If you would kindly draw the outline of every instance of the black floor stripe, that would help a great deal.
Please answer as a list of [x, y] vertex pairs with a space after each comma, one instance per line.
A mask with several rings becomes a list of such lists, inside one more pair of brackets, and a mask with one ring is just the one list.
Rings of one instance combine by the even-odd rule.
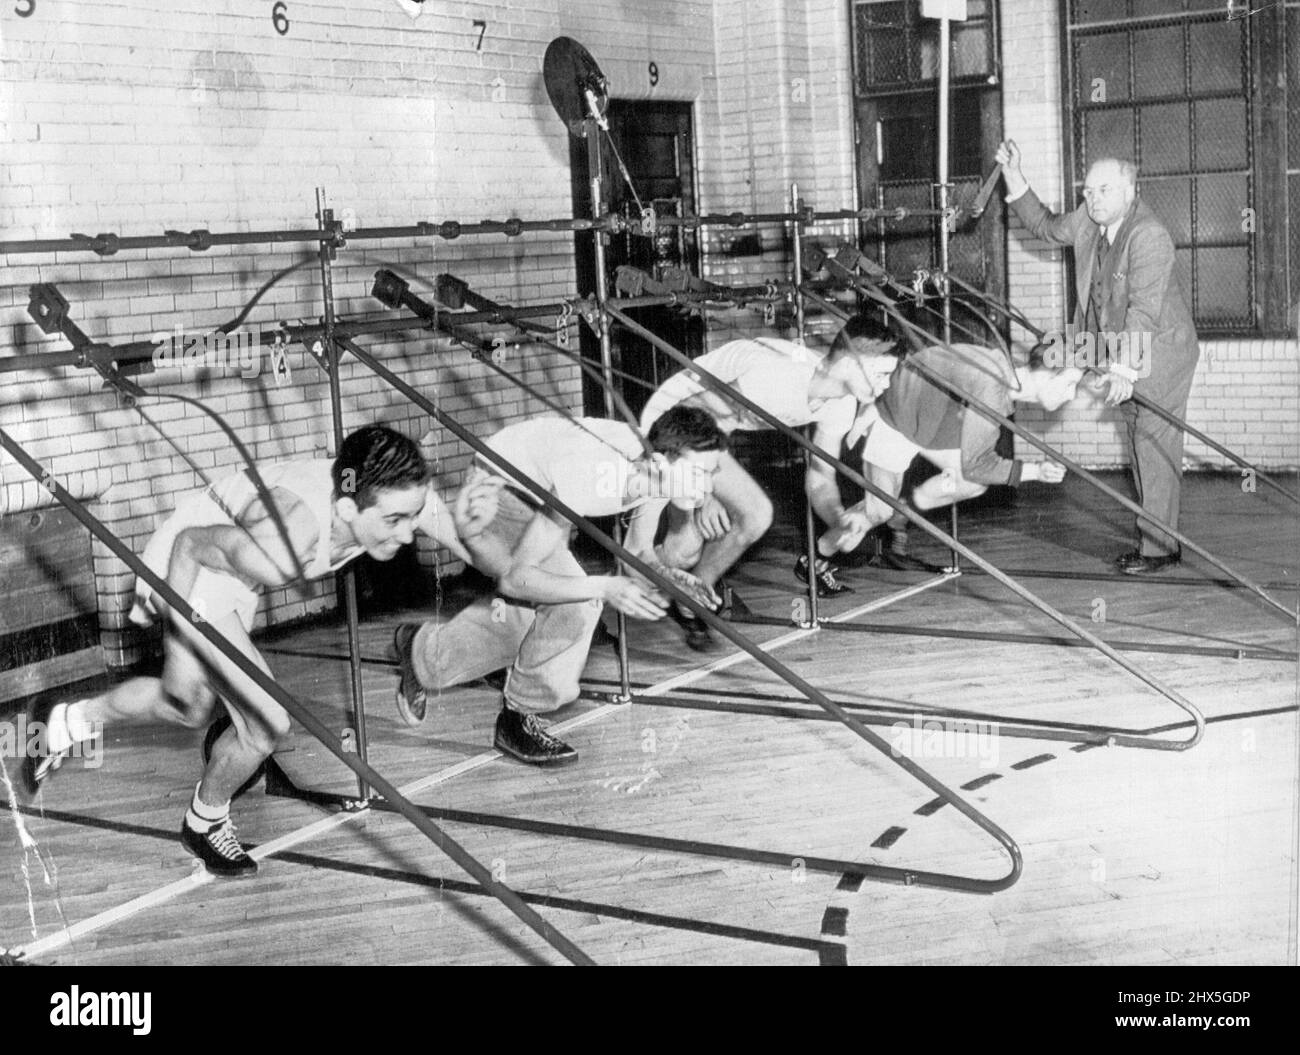
[[1070, 750], [1076, 753], [1081, 753], [1090, 750], [1102, 747], [1107, 745], [1096, 743], [1084, 743], [1073, 746]]
[[819, 954], [821, 966], [847, 966], [847, 950], [845, 946], [837, 943], [828, 942], [823, 944], [822, 948]]
[[1025, 770], [1055, 759], [1057, 757], [1052, 754], [1043, 754], [1012, 764], [1011, 768], [1018, 771]]
[[845, 937], [848, 915], [848, 909], [840, 907], [829, 907], [825, 910], [820, 931], [823, 935], [841, 937]]
[[948, 803], [944, 798], [936, 798], [924, 804], [914, 811], [915, 815], [922, 816], [931, 816]]
[[860, 890], [867, 878], [864, 874], [857, 872], [845, 872], [837, 885], [837, 890], [856, 893]]
[[1002, 778], [1003, 775], [999, 773], [988, 773], [961, 785], [961, 790], [971, 791], [976, 790]]
[[902, 835], [906, 832], [907, 828], [896, 826], [891, 826], [882, 833], [871, 845], [873, 848], [882, 849], [887, 849], [893, 846]]

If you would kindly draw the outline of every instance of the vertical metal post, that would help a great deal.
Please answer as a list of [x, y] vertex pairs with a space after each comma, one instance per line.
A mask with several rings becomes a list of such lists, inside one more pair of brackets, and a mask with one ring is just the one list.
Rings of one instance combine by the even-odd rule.
[[[327, 365], [334, 436], [334, 452], [336, 457], [345, 436], [341, 400], [340, 362], [341, 350], [333, 335], [336, 320], [332, 273], [332, 264], [336, 246], [330, 241], [322, 241], [319, 252], [324, 310], [324, 334], [322, 346]], [[342, 571], [345, 614], [347, 624], [352, 702], [352, 725], [357, 753], [363, 761], [367, 761], [368, 744], [366, 726], [358, 604], [355, 571], [351, 565]], [[334, 226], [333, 210], [325, 208], [324, 188], [317, 188], [317, 222], [324, 232]], [[358, 796], [364, 800], [372, 795], [364, 778], [358, 775]]]
[[[794, 215], [792, 226], [792, 279], [794, 294], [796, 341], [801, 347], [806, 346], [806, 326], [805, 303], [801, 288], [803, 280], [803, 222], [800, 216], [800, 203], [797, 183], [792, 183], [790, 192], [791, 210]], [[815, 568], [817, 558], [814, 511], [807, 493], [806, 478], [812, 464], [811, 454], [804, 449], [803, 460], [805, 472], [804, 500], [805, 514], [806, 550], [808, 565], [808, 594], [809, 602], [807, 626], [813, 628], [819, 627], [818, 596]]]
[[875, 191], [875, 206], [878, 211], [877, 220], [877, 234], [880, 251], [879, 263], [882, 268], [888, 269], [889, 263], [888, 245], [886, 240], [888, 231], [888, 226], [884, 215], [885, 203], [885, 195], [883, 185], [878, 182]]
[[[606, 232], [598, 227], [593, 233], [595, 264], [595, 294], [606, 416], [613, 419], [618, 416], [613, 397], [613, 352], [609, 318], [606, 312], [608, 289], [606, 269]], [[590, 183], [592, 218], [601, 219], [604, 207], [603, 196], [604, 167], [599, 123], [594, 115], [585, 120], [586, 137], [588, 142], [588, 172]], [[617, 702], [626, 703], [631, 701], [631, 694], [626, 615], [619, 611], [616, 615], [617, 625], [617, 650], [620, 672], [620, 693]], [[621, 546], [623, 539], [622, 524], [616, 519], [613, 531], [614, 541]], [[616, 574], [622, 574], [622, 567], [616, 564]]]
[[[951, 23], [948, 17], [940, 17], [940, 55], [938, 115], [938, 162], [936, 206], [939, 210], [939, 266], [941, 273], [946, 274], [950, 268], [950, 238], [949, 223], [951, 200], [949, 156], [951, 44]], [[949, 285], [945, 279], [940, 279], [940, 286], [943, 320], [943, 339], [945, 344], [950, 343], [952, 338], [951, 325], [952, 321]], [[956, 539], [958, 522], [957, 504], [955, 500], [950, 507], [951, 535]], [[953, 548], [950, 552], [952, 571], [960, 570], [960, 554]]]

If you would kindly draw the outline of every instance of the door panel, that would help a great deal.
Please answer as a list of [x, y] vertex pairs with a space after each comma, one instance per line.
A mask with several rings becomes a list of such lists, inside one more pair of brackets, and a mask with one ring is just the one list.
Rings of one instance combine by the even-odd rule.
[[[696, 211], [693, 124], [690, 104], [611, 100], [608, 114], [610, 137], [600, 139], [605, 177], [602, 193], [607, 209], [633, 218], [639, 214], [638, 201], [661, 216], [691, 214]], [[684, 268], [699, 275], [699, 252], [697, 234], [679, 227], [662, 227], [653, 238], [627, 233], [611, 236], [607, 252], [607, 281], [612, 295], [618, 266], [631, 265], [658, 276], [664, 268]], [[613, 359], [615, 367], [633, 375], [638, 381], [615, 379], [631, 409], [638, 414], [655, 386], [677, 369], [674, 363], [647, 342], [616, 327], [613, 331]], [[693, 358], [705, 348], [705, 321], [701, 315], [689, 316], [677, 310], [656, 307], [630, 310], [632, 318]], [[591, 212], [587, 139], [571, 138], [574, 216], [586, 217]], [[580, 295], [590, 295], [595, 289], [593, 233], [579, 231], [575, 236], [577, 285]], [[605, 416], [604, 392], [595, 381], [584, 378], [584, 413]], [[580, 339], [584, 357], [600, 362], [599, 342], [585, 325]], [[623, 159], [635, 189], [635, 196], [623, 178], [609, 138]]]

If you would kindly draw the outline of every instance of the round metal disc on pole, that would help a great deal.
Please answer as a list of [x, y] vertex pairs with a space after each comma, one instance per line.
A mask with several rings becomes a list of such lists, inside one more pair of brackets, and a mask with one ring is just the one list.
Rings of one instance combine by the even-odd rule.
[[608, 83], [595, 60], [582, 45], [572, 38], [562, 36], [556, 38], [548, 45], [543, 62], [543, 78], [551, 104], [574, 136], [585, 138], [587, 133], [586, 119], [594, 117], [602, 120], [608, 107]]

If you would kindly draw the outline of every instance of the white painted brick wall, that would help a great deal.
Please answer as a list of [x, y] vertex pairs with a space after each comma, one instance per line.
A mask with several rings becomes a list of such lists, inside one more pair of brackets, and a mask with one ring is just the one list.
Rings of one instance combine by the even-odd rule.
[[[694, 103], [700, 206], [710, 212], [785, 210], [791, 181], [820, 210], [855, 204], [848, 11], [844, 0], [601, 0], [581, 5], [550, 0], [503, 0], [434, 6], [413, 22], [388, 0], [288, 0], [289, 34], [277, 35], [266, 6], [226, 0], [112, 0], [76, 5], [48, 0], [29, 19], [0, 15], [0, 239], [66, 237], [70, 232], [152, 234], [167, 228], [253, 231], [312, 226], [317, 186], [362, 225], [569, 216], [568, 134], [552, 111], [539, 75], [545, 44], [562, 33], [580, 39], [602, 63], [616, 98], [686, 100]], [[66, 370], [6, 376], [0, 422], [57, 474], [95, 473], [100, 513], [136, 551], [196, 477], [177, 447], [209, 477], [240, 467], [238, 456], [221, 432], [188, 407], [151, 400], [147, 411], [172, 440], [164, 440], [89, 374]], [[72, 302], [74, 319], [96, 340], [142, 339], [177, 326], [202, 332], [230, 318], [272, 274], [308, 258], [310, 245], [155, 251], [99, 258], [82, 252], [0, 258], [0, 356], [62, 349], [26, 319], [29, 284], [54, 281]], [[392, 265], [426, 279], [449, 269], [501, 301], [554, 301], [573, 293], [572, 239], [562, 233], [514, 239], [402, 240], [348, 246], [335, 264], [336, 305], [342, 314], [378, 311], [368, 291], [375, 268]], [[1193, 422], [1269, 465], [1297, 465], [1295, 342], [1230, 342], [1201, 370], [1193, 396]], [[279, 389], [266, 376], [148, 377], [145, 387], [196, 395], [229, 419], [259, 460], [327, 455], [331, 431], [328, 392], [314, 363], [295, 351], [293, 385]], [[1047, 201], [1061, 204], [1057, 5], [1009, 0], [1003, 4], [1006, 126], [1026, 150], [1028, 174]], [[374, 352], [482, 434], [539, 409], [446, 340], [369, 340]], [[344, 414], [349, 428], [376, 419], [428, 440], [445, 488], [456, 486], [469, 457], [462, 445], [354, 364], [344, 364]], [[1009, 248], [1011, 296], [1045, 326], [1062, 322], [1066, 298], [1060, 257], [1013, 235]], [[761, 257], [725, 255], [736, 230], [713, 230], [704, 240], [704, 273], [717, 280], [755, 282], [788, 274], [787, 232], [775, 224], [763, 227]], [[1091, 465], [1117, 464], [1122, 457], [1112, 416], [1081, 401], [1043, 427]], [[322, 313], [317, 268], [309, 263], [266, 294], [250, 320], [315, 319]], [[100, 604], [105, 643], [114, 662], [132, 657], [136, 640], [120, 619], [128, 600], [123, 568], [96, 547], [103, 569]], [[581, 378], [553, 358], [537, 358], [524, 374], [573, 409], [581, 405]], [[270, 623], [334, 603], [327, 583], [310, 600], [279, 590], [263, 606]], [[765, 329], [753, 307], [712, 316], [710, 343]], [[36, 501], [45, 493], [6, 461], [0, 480], [12, 502]], [[814, 234], [834, 242], [850, 232], [830, 224]], [[474, 18], [488, 22], [480, 51]], [[1192, 444], [1189, 459], [1215, 459]]]
[[[552, 113], [539, 79], [544, 44], [560, 32], [558, 3], [434, 5], [415, 23], [387, 0], [289, 0], [289, 35], [276, 35], [267, 5], [111, 0], [93, 5], [42, 3], [30, 20], [4, 13], [0, 113], [7, 140], [0, 162], [0, 239], [63, 237], [74, 231], [153, 235], [165, 229], [260, 230], [313, 226], [316, 186], [364, 225], [408, 224], [419, 220], [565, 216], [570, 212], [566, 132]], [[59, 476], [102, 466], [111, 481], [94, 507], [136, 552], [179, 497], [200, 482], [175, 447], [213, 477], [241, 466], [237, 453], [209, 420], [175, 403], [148, 401], [145, 408], [176, 445], [164, 440], [90, 376], [67, 370], [7, 376], [0, 420]], [[310, 245], [123, 253], [111, 259], [71, 253], [0, 259], [0, 307], [6, 312], [0, 354], [23, 354], [65, 348], [26, 318], [28, 284], [53, 281], [73, 304], [73, 318], [96, 340], [142, 339], [177, 325], [201, 333], [230, 318], [273, 273], [307, 257]], [[546, 234], [525, 240], [397, 241], [350, 247], [340, 254], [335, 273], [337, 306], [344, 313], [378, 310], [368, 293], [373, 270], [390, 262], [429, 278], [451, 269], [497, 299], [520, 302], [558, 299], [573, 292], [571, 238]], [[148, 376], [145, 387], [194, 395], [227, 418], [259, 461], [327, 455], [331, 429], [327, 388], [314, 364], [295, 353], [293, 385], [279, 389], [266, 378]], [[446, 342], [370, 342], [372, 348], [427, 392], [463, 389], [465, 418], [481, 433], [536, 410]], [[350, 363], [342, 370], [346, 424], [384, 421], [419, 439], [432, 422]], [[265, 296], [251, 320], [317, 318], [322, 311], [315, 265], [291, 275]], [[103, 552], [100, 605], [110, 661], [133, 659], [135, 640], [120, 618], [130, 601], [121, 574], [110, 573]], [[548, 361], [524, 373], [569, 408], [581, 406], [577, 371]], [[263, 621], [278, 622], [333, 601], [327, 583], [307, 603], [294, 591], [274, 591], [263, 604]], [[469, 454], [448, 439], [441, 454], [449, 479], [456, 477]], [[22, 470], [6, 461], [0, 479], [24, 500]], [[473, 18], [489, 21], [481, 52]], [[455, 382], [440, 365], [456, 362]], [[712, 39], [693, 33], [707, 54]]]

